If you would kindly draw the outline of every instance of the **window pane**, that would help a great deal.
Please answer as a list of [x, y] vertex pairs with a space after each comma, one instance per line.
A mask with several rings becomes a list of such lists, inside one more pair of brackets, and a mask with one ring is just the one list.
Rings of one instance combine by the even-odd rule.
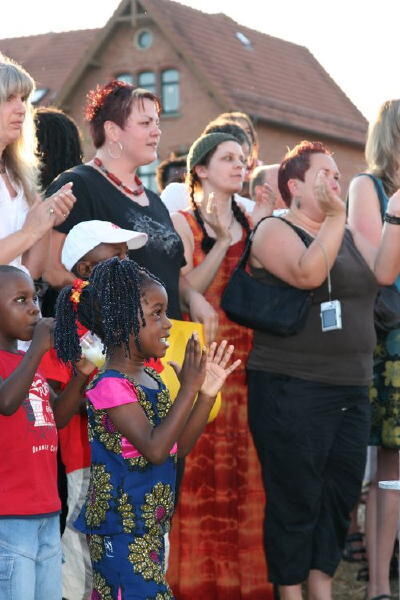
[[138, 168], [138, 175], [142, 182], [144, 186], [157, 193], [156, 173], [156, 169], [160, 161], [156, 160], [152, 163]]
[[148, 48], [152, 45], [153, 39], [152, 33], [149, 31], [145, 30], [145, 31], [140, 32], [137, 37], [137, 43], [140, 49], [146, 49]]
[[164, 113], [178, 112], [180, 105], [179, 72], [174, 69], [164, 70], [161, 76], [162, 86], [162, 104]]
[[165, 83], [175, 83], [179, 82], [179, 72], [175, 69], [171, 69], [163, 71], [162, 76], [162, 82]]
[[128, 73], [121, 73], [115, 76], [116, 80], [122, 81], [129, 84], [134, 84], [134, 78], [132, 74]]
[[150, 71], [145, 71], [147, 72], [143, 72], [138, 75], [138, 83], [139, 87], [144, 88], [148, 90], [153, 93], [156, 93], [156, 80], [155, 73]]

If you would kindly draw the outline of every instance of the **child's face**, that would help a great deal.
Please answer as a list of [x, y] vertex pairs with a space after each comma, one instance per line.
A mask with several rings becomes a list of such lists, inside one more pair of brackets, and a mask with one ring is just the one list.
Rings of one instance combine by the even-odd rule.
[[34, 329], [39, 319], [39, 309], [37, 303], [36, 293], [32, 279], [21, 271], [21, 274], [13, 273], [1, 273], [0, 278], [1, 291], [0, 298], [0, 338], [4, 340], [11, 341], [18, 339], [25, 341], [31, 340], [33, 335]]
[[87, 279], [96, 265], [108, 259], [117, 257], [121, 260], [127, 258], [128, 254], [128, 247], [126, 242], [119, 243], [101, 243], [94, 248], [78, 261], [74, 268], [74, 272], [82, 279]]
[[169, 345], [167, 341], [171, 327], [171, 323], [166, 314], [168, 302], [167, 294], [163, 286], [153, 283], [146, 287], [141, 300], [146, 325], [140, 329], [139, 338], [141, 348], [138, 350], [135, 345], [135, 353], [139, 353], [142, 358], [160, 358], [164, 356]]

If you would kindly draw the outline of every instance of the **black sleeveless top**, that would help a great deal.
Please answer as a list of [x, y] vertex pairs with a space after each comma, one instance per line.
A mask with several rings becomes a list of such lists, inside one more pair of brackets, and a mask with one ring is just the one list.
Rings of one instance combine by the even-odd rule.
[[50, 184], [45, 196], [50, 196], [68, 182], [73, 182], [73, 191], [77, 200], [67, 219], [54, 229], [67, 235], [73, 226], [83, 221], [94, 220], [109, 221], [122, 228], [148, 233], [148, 243], [140, 249], [129, 251], [129, 256], [159, 278], [165, 285], [168, 295], [168, 316], [177, 319], [182, 318], [179, 302], [179, 281], [180, 269], [185, 264], [183, 244], [173, 225], [168, 211], [158, 196], [149, 189], [145, 189], [149, 202], [149, 206], [141, 206], [121, 192], [100, 173], [89, 165], [79, 165], [63, 173]]
[[[248, 361], [248, 368], [282, 374], [322, 383], [344, 385], [368, 385], [372, 379], [373, 353], [377, 341], [374, 327], [373, 312], [378, 286], [375, 276], [356, 247], [350, 230], [346, 229], [342, 244], [331, 272], [332, 292], [332, 300], [341, 300], [342, 329], [322, 332], [320, 313], [320, 303], [329, 300], [327, 280], [314, 291], [312, 305], [304, 328], [296, 335], [283, 337], [255, 331], [254, 346]], [[261, 280], [276, 281], [275, 277], [263, 269], [252, 268], [252, 275]]]

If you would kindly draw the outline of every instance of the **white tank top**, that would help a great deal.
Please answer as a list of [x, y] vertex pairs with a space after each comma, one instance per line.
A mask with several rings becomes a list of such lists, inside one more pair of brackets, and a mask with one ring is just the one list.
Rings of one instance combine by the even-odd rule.
[[[29, 207], [21, 184], [15, 182], [9, 175], [10, 180], [17, 193], [16, 197], [11, 196], [5, 183], [3, 177], [0, 176], [0, 240], [15, 232], [21, 229], [26, 217]], [[18, 256], [8, 264], [21, 268], [22, 264], [22, 257]]]

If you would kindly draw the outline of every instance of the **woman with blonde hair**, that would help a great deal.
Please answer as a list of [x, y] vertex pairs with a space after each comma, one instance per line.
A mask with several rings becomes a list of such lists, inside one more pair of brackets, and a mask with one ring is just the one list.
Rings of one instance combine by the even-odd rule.
[[[377, 467], [367, 499], [366, 536], [369, 581], [367, 599], [382, 599], [390, 597], [390, 565], [397, 529], [399, 505], [397, 492], [380, 490], [378, 484], [379, 480], [398, 480], [399, 469], [400, 429], [400, 386], [396, 374], [400, 364], [400, 328], [388, 332], [378, 331], [378, 342], [375, 352], [373, 384], [370, 389], [370, 396], [372, 404], [372, 424], [369, 444], [377, 447]], [[349, 224], [366, 238], [372, 246], [378, 247], [381, 237], [384, 213], [389, 199], [400, 187], [400, 99], [387, 101], [381, 106], [377, 118], [370, 124], [365, 152], [368, 169], [351, 181], [349, 193]], [[400, 290], [400, 278], [396, 278], [396, 285]]]
[[46, 233], [54, 226], [64, 221], [73, 205], [74, 199], [70, 186], [65, 186], [56, 194], [45, 201], [40, 198], [37, 185], [38, 169], [38, 159], [36, 155], [36, 141], [32, 107], [28, 99], [34, 89], [34, 82], [31, 76], [19, 65], [10, 59], [0, 54], [0, 264], [26, 265], [33, 277], [38, 277], [41, 273], [47, 238]]

